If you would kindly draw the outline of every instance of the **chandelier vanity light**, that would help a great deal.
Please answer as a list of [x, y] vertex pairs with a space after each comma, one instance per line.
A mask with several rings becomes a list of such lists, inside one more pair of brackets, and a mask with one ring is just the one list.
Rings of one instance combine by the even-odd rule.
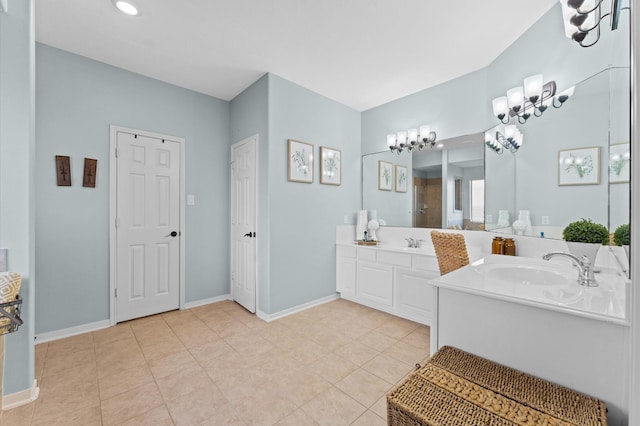
[[[433, 149], [436, 145], [436, 135], [435, 131], [432, 131], [429, 125], [422, 125], [419, 129], [413, 128], [406, 131], [398, 131], [397, 134], [391, 134], [387, 135], [387, 144], [390, 150], [399, 154], [406, 149], [409, 153], [414, 149], [422, 150], [425, 146], [429, 145]], [[438, 147], [442, 147], [439, 144]]]
[[555, 108], [560, 108], [573, 93], [574, 88], [572, 87], [556, 95], [556, 85], [555, 81], [544, 82], [542, 74], [535, 74], [524, 79], [523, 86], [518, 86], [508, 90], [506, 95], [493, 99], [492, 103], [494, 115], [504, 124], [508, 124], [512, 117], [516, 119], [520, 124], [524, 124], [532, 115], [539, 117], [551, 106]]
[[516, 125], [508, 125], [501, 129], [496, 130], [495, 136], [487, 132], [485, 134], [485, 145], [497, 154], [501, 155], [505, 149], [513, 153], [517, 152], [519, 148], [523, 145], [523, 135]]
[[[600, 25], [602, 20], [608, 16], [610, 23], [610, 27], [612, 31], [618, 29], [620, 11], [629, 7], [622, 7], [622, 0], [561, 0], [565, 31], [565, 35], [576, 42], [582, 47], [590, 47], [597, 43], [600, 38]], [[609, 8], [609, 12], [602, 14], [602, 8]]]

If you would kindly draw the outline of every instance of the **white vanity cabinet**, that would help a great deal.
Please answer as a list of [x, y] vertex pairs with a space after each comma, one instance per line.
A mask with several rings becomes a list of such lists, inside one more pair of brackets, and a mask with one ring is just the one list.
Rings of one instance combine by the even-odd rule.
[[336, 248], [336, 291], [345, 296], [351, 297], [355, 297], [356, 293], [356, 247], [342, 246], [337, 245]]
[[419, 253], [406, 251], [399, 248], [393, 249], [384, 249], [372, 247], [360, 247], [345, 245], [336, 245], [336, 291], [340, 293], [342, 298], [352, 301], [427, 325], [431, 324], [433, 313], [433, 289], [429, 280], [439, 275], [437, 263], [435, 256], [424, 252]]

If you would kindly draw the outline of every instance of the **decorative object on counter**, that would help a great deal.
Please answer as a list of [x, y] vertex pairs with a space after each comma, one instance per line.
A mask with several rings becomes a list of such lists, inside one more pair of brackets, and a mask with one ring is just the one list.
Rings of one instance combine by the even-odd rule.
[[57, 180], [57, 186], [71, 186], [70, 156], [63, 156], [55, 155], [56, 162]]
[[376, 232], [380, 227], [380, 226], [377, 220], [370, 220], [368, 223], [367, 227], [368, 231], [368, 240], [371, 241], [377, 241], [377, 237]]
[[97, 166], [98, 159], [85, 158], [84, 161], [83, 186], [84, 187], [95, 188], [96, 184]]
[[15, 332], [23, 322], [20, 316], [20, 311], [22, 300], [19, 295], [21, 283], [21, 275], [13, 272], [4, 272], [0, 274], [0, 335]]
[[[413, 128], [406, 131], [398, 131], [397, 134], [391, 134], [387, 135], [387, 144], [390, 150], [399, 154], [405, 149], [409, 152], [416, 148], [421, 151], [427, 144], [433, 149], [436, 145], [436, 133], [427, 125], [422, 125], [419, 129]], [[442, 145], [438, 143], [438, 147], [442, 147]]]
[[337, 185], [341, 185], [341, 151], [336, 149], [329, 148], [322, 146], [320, 148], [320, 184]]
[[497, 236], [493, 238], [491, 249], [492, 254], [500, 254], [500, 255], [504, 254], [504, 242], [502, 237]]
[[496, 228], [506, 228], [510, 226], [509, 215], [509, 211], [507, 210], [499, 210], [499, 214], [498, 221], [496, 225]]
[[559, 151], [558, 168], [558, 186], [571, 185], [596, 185], [600, 183], [600, 147], [590, 147], [586, 148], [579, 148]]
[[470, 264], [464, 236], [457, 233], [447, 233], [436, 231], [431, 231], [431, 237], [437, 259], [441, 276]]
[[401, 192], [406, 193], [408, 184], [408, 171], [407, 167], [399, 165], [395, 165], [395, 192]]
[[365, 240], [365, 232], [367, 232], [367, 225], [368, 221], [367, 216], [367, 210], [360, 210], [357, 217], [356, 236], [356, 240], [360, 241]]
[[515, 221], [514, 221], [512, 225], [513, 233], [516, 235], [523, 235], [526, 228], [526, 224], [521, 220], [519, 219]]
[[524, 79], [523, 86], [519, 86], [512, 88], [507, 91], [507, 95], [496, 98], [492, 101], [493, 112], [496, 117], [502, 124], [508, 124], [511, 118], [516, 118], [519, 123], [524, 124], [532, 115], [539, 117], [552, 105], [556, 108], [560, 108], [573, 93], [573, 87], [556, 96], [556, 81], [544, 82], [542, 74], [535, 74]]
[[[565, 35], [576, 42], [582, 47], [589, 47], [595, 45], [600, 38], [600, 23], [605, 17], [610, 16], [610, 27], [612, 31], [617, 29], [619, 21], [619, 15], [621, 10], [630, 8], [622, 8], [622, 0], [610, 0], [610, 11], [603, 14], [602, 9], [603, 0], [561, 0]], [[590, 34], [596, 35], [585, 41]]]
[[393, 190], [393, 164], [382, 160], [378, 160], [378, 190], [391, 191]]
[[290, 139], [288, 141], [288, 181], [307, 183], [313, 183], [313, 160], [314, 145]]
[[609, 151], [609, 183], [628, 183], [630, 179], [630, 147], [629, 143], [624, 143], [620, 144], [615, 144], [610, 146]]
[[567, 243], [570, 252], [579, 259], [585, 255], [589, 260], [591, 265], [594, 265], [597, 253], [601, 245], [606, 245], [609, 241], [609, 232], [605, 226], [594, 222], [590, 219], [583, 218], [578, 221], [571, 223], [565, 227], [562, 234], [564, 239]]
[[531, 225], [530, 215], [530, 211], [528, 210], [520, 210], [519, 213], [519, 220], [523, 222], [525, 226], [524, 233], [524, 235], [529, 236], [533, 236], [532, 223]]
[[512, 256], [516, 256], [517, 255], [516, 244], [514, 239], [512, 238], [505, 238], [504, 243], [504, 255]]

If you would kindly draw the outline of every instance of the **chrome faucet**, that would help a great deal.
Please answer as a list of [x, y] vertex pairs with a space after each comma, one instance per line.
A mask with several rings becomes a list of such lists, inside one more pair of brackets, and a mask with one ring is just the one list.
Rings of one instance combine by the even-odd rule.
[[408, 243], [408, 247], [411, 248], [419, 248], [421, 247], [421, 243], [423, 240], [411, 238], [405, 238], [405, 239]]
[[595, 279], [594, 272], [592, 267], [591, 262], [588, 257], [583, 255], [581, 258], [579, 258], [571, 254], [563, 252], [552, 252], [543, 256], [543, 260], [549, 260], [553, 257], [560, 256], [568, 257], [577, 268], [578, 270], [578, 284], [589, 287], [594, 287], [599, 286]]

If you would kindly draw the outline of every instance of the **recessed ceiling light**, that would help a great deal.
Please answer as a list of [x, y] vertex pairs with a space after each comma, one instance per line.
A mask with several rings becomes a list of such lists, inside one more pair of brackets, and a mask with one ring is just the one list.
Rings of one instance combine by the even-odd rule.
[[122, 12], [130, 16], [135, 16], [139, 14], [138, 9], [132, 2], [128, 1], [121, 0], [117, 0], [115, 1], [114, 2], [115, 6]]

